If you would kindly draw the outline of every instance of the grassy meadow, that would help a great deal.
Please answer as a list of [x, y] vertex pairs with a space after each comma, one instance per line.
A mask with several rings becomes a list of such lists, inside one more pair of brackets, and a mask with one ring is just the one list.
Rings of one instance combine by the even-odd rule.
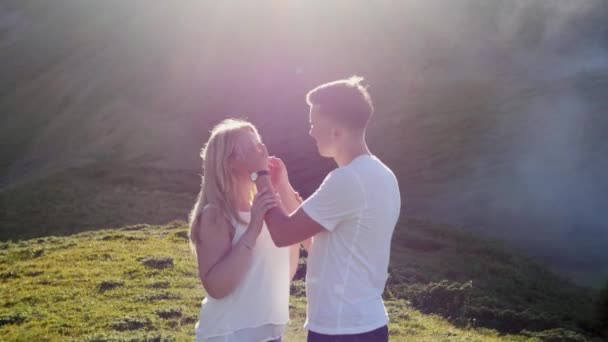
[[[193, 339], [193, 330], [204, 293], [196, 274], [196, 265], [187, 245], [187, 228], [184, 222], [175, 222], [167, 225], [155, 226], [141, 224], [117, 229], [86, 232], [69, 236], [40, 238], [0, 244], [0, 280], [0, 339], [8, 341], [184, 341]], [[444, 318], [436, 315], [426, 315], [415, 309], [404, 299], [395, 298], [387, 300], [387, 308], [392, 320], [390, 326], [391, 340], [450, 341], [536, 341], [534, 337], [523, 335], [500, 335], [496, 330], [456, 327]], [[289, 341], [301, 341], [305, 339], [305, 331], [301, 328], [305, 317], [305, 298], [302, 294], [302, 279], [294, 282], [291, 301], [291, 323], [285, 339]]]

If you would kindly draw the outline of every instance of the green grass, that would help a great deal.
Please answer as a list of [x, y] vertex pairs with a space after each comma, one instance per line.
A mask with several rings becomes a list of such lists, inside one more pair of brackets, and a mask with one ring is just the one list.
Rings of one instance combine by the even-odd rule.
[[[131, 334], [123, 328], [131, 324], [139, 327], [138, 331], [172, 332], [176, 338], [188, 337], [203, 293], [195, 274], [194, 261], [187, 250], [184, 224], [167, 223], [174, 219], [184, 219], [193, 202], [200, 179], [195, 173], [105, 165], [101, 167], [74, 169], [0, 192], [0, 246], [0, 281], [3, 285], [0, 322], [0, 333], [7, 334], [14, 330], [24, 335], [38, 329], [27, 325], [46, 321], [41, 328], [76, 336], [97, 332]], [[593, 334], [592, 316], [595, 291], [574, 284], [541, 267], [528, 258], [514, 253], [498, 242], [484, 239], [462, 229], [403, 216], [396, 227], [391, 250], [390, 275], [385, 293], [389, 307], [404, 307], [413, 316], [427, 319], [436, 314], [437, 328], [422, 330], [402, 327], [410, 322], [393, 323], [394, 331], [415, 330], [418, 338], [433, 331], [455, 329], [464, 333], [467, 327], [475, 327], [474, 335], [487, 328], [506, 334], [518, 334], [524, 330], [543, 332], [550, 335]], [[293, 317], [300, 317], [305, 311], [294, 297]], [[303, 286], [295, 286], [292, 291], [296, 297], [304, 295]], [[298, 334], [299, 322], [291, 327], [290, 334]], [[98, 230], [110, 227], [124, 227], [119, 229]], [[182, 330], [182, 323], [191, 325]]]
[[[158, 226], [141, 225], [114, 230], [102, 230], [61, 237], [50, 237], [27, 240], [16, 243], [7, 242], [0, 244], [0, 340], [15, 341], [59, 341], [74, 340], [97, 341], [138, 340], [191, 340], [204, 292], [196, 274], [195, 258], [191, 255], [184, 237], [186, 225], [178, 222], [170, 225]], [[414, 309], [403, 299], [391, 299], [386, 302], [390, 317], [391, 340], [400, 341], [408, 339], [423, 341], [532, 341], [537, 339], [521, 335], [501, 335], [490, 329], [458, 328], [439, 316], [425, 315]], [[305, 316], [305, 296], [291, 296], [291, 321], [286, 337], [286, 341], [302, 341], [306, 337], [302, 326]], [[293, 287], [301, 287], [301, 279]]]

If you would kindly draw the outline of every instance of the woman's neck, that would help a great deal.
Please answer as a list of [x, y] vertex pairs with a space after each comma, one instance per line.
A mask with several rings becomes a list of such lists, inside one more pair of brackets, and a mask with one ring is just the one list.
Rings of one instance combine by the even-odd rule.
[[250, 211], [251, 206], [250, 199], [251, 193], [250, 189], [251, 187], [251, 183], [248, 179], [247, 181], [242, 181], [237, 184], [236, 200], [235, 206], [237, 210], [242, 211]]

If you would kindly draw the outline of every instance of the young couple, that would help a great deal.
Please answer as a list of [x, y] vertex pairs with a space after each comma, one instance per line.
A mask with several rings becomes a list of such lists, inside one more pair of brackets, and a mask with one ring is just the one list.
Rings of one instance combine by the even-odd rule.
[[338, 167], [329, 173], [318, 189], [304, 202], [290, 184], [286, 167], [279, 158], [269, 157], [255, 127], [246, 121], [226, 120], [214, 128], [202, 152], [204, 179], [198, 199], [190, 215], [190, 240], [197, 257], [199, 275], [207, 294], [203, 301], [199, 319], [195, 329], [196, 341], [219, 342], [247, 342], [280, 341], [289, 319], [289, 288], [297, 267], [300, 243], [308, 250], [306, 285], [308, 341], [388, 341], [388, 316], [381, 296], [387, 279], [391, 238], [400, 212], [400, 195], [397, 180], [392, 171], [370, 152], [365, 142], [365, 130], [373, 112], [372, 100], [359, 77], [322, 84], [308, 93], [306, 99], [310, 109], [310, 134], [316, 142], [320, 155], [334, 159]]

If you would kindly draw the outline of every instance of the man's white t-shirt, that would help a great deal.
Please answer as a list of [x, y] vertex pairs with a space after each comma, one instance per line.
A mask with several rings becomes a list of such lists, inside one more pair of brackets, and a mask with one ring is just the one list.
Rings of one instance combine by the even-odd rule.
[[338, 168], [329, 173], [317, 191], [302, 204], [302, 209], [314, 220], [326, 229], [313, 237], [313, 244], [307, 262], [306, 290], [308, 303], [305, 327], [312, 331], [323, 334], [358, 334], [376, 329], [388, 324], [388, 316], [381, 296], [387, 279], [391, 238], [400, 213], [401, 201], [397, 180], [392, 171], [374, 156], [365, 154], [357, 157], [349, 164]]

